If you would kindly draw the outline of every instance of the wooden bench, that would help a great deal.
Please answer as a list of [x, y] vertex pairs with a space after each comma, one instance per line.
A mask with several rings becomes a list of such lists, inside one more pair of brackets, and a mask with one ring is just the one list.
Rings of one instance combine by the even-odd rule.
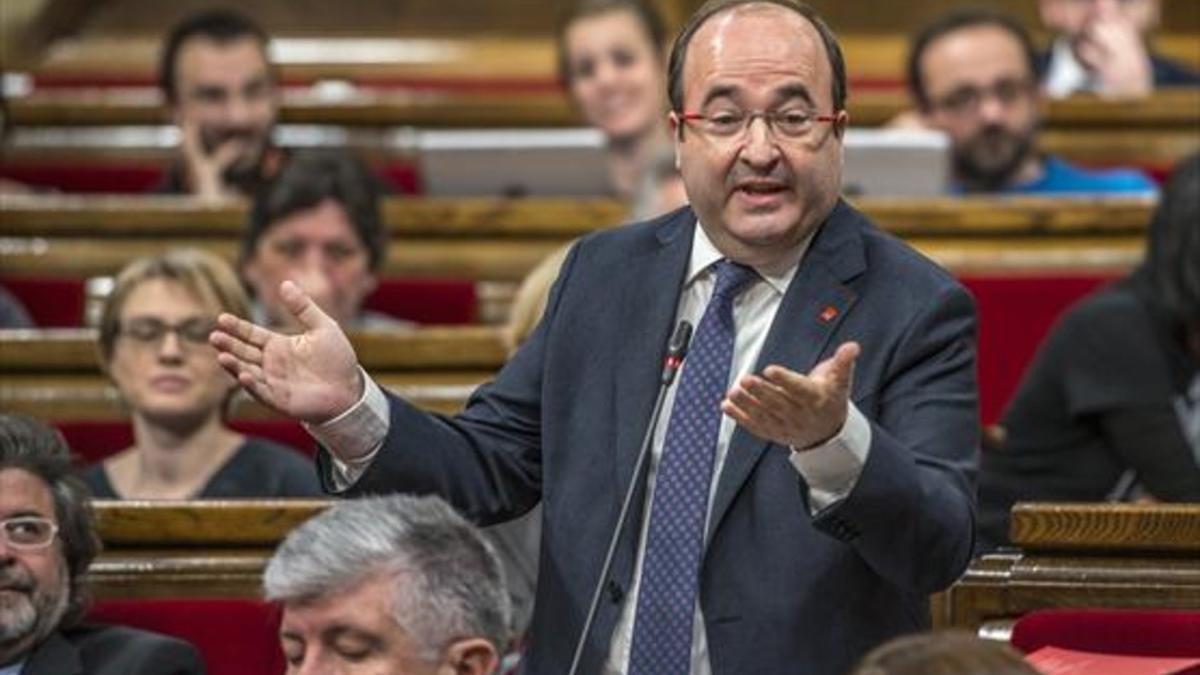
[[[563, 95], [552, 91], [512, 93], [363, 91], [332, 102], [305, 92], [286, 92], [280, 120], [288, 124], [320, 125], [352, 132], [345, 142], [370, 156], [411, 162], [413, 149], [385, 132], [398, 127], [548, 127], [580, 124]], [[1083, 97], [1049, 103], [1040, 142], [1041, 149], [1090, 165], [1124, 164], [1162, 170], [1200, 149], [1200, 90], [1169, 90], [1140, 101], [1116, 102]], [[166, 164], [175, 153], [169, 132], [154, 144], [128, 147], [81, 145], [66, 126], [82, 125], [97, 128], [164, 124], [167, 116], [153, 90], [139, 93], [50, 92], [10, 101], [11, 114], [16, 127], [10, 148], [5, 153], [6, 163], [31, 166], [70, 158], [90, 164]], [[883, 124], [910, 106], [904, 92], [867, 90], [851, 94], [848, 106], [852, 125], [873, 127]]]
[[[1058, 504], [1021, 504], [1014, 509], [1013, 532], [1021, 551], [981, 555], [949, 590], [932, 597], [935, 626], [987, 631], [992, 637], [1004, 637], [1015, 618], [1036, 609], [1059, 607], [1200, 609], [1200, 505]], [[261, 598], [261, 575], [273, 550], [289, 531], [328, 506], [324, 500], [247, 500], [195, 502], [95, 502], [95, 509], [104, 551], [90, 569], [88, 579], [97, 598]]]
[[[855, 203], [885, 229], [954, 271], [1019, 271], [1052, 268], [1124, 270], [1140, 260], [1145, 228], [1153, 205], [1150, 199], [979, 198], [917, 200], [861, 198]], [[52, 196], [13, 197], [0, 201], [0, 275], [33, 275], [74, 278], [113, 274], [129, 260], [174, 246], [199, 246], [234, 261], [246, 212], [239, 206], [212, 208], [185, 198]], [[496, 200], [388, 199], [382, 207], [391, 237], [384, 275], [466, 278], [482, 281], [518, 281], [546, 254], [578, 236], [620, 223], [624, 213], [616, 202], [555, 199]]]
[[1019, 504], [1014, 507], [1010, 534], [1017, 549], [987, 554], [975, 559], [961, 579], [945, 594], [938, 621], [942, 625], [982, 631], [1002, 637], [1016, 618], [1035, 609], [1065, 607], [1200, 609], [1200, 504]]
[[[980, 368], [985, 422], [995, 422], [1047, 327], [1064, 307], [1105, 281], [1121, 276], [1139, 261], [1152, 205], [1146, 200], [972, 199], [925, 200], [859, 200], [857, 204], [884, 226], [952, 270], [976, 293], [980, 307]], [[545, 253], [582, 234], [617, 222], [621, 210], [615, 203], [562, 200], [411, 200], [389, 200], [383, 211], [392, 228], [392, 256], [384, 275], [432, 275], [477, 279], [483, 321], [502, 321], [516, 281]], [[212, 209], [184, 199], [55, 197], [11, 199], [0, 206], [0, 275], [33, 275], [67, 280], [112, 273], [133, 256], [155, 252], [170, 244], [196, 243], [233, 259], [244, 214], [240, 207]], [[24, 410], [46, 414], [60, 409], [80, 420], [110, 415], [115, 405], [111, 389], [99, 378], [81, 381], [77, 373], [14, 374], [10, 389]], [[415, 380], [411, 374], [381, 371], [380, 379], [433, 410], [457, 411], [466, 394], [459, 386], [480, 382], [488, 373], [479, 371], [473, 378], [432, 379], [428, 371]], [[1009, 321], [1010, 311], [1021, 311], [1022, 322]]]
[[105, 548], [88, 572], [88, 580], [97, 598], [210, 597], [261, 598], [261, 575], [274, 549], [291, 530], [329, 505], [325, 500], [216, 500], [183, 502], [95, 501], [97, 528]]
[[[38, 331], [0, 331], [0, 409], [24, 413], [51, 420], [110, 421], [127, 419], [115, 389], [99, 370], [94, 329]], [[486, 327], [426, 328], [406, 333], [360, 333], [352, 336], [352, 342], [362, 364], [378, 381], [425, 409], [450, 414], [459, 411], [471, 391], [497, 371], [507, 356], [498, 329]], [[277, 419], [276, 415], [248, 397], [240, 395], [231, 416], [235, 419], [258, 420]]]

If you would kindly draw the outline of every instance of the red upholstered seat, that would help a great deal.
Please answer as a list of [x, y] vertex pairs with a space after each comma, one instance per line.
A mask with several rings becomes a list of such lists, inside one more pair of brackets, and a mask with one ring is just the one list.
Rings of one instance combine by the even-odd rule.
[[[52, 423], [61, 431], [68, 444], [84, 465], [96, 463], [131, 445], [133, 441], [132, 427], [129, 421], [100, 421], [56, 420]], [[315, 455], [315, 444], [311, 437], [297, 422], [281, 419], [264, 420], [235, 420], [230, 423], [231, 427], [245, 434], [264, 437], [286, 445], [309, 457]]]
[[0, 177], [40, 189], [48, 189], [74, 193], [96, 194], [107, 193], [136, 194], [150, 190], [163, 181], [164, 168], [157, 163], [103, 162], [99, 161], [86, 163], [49, 160], [10, 160], [0, 164]]
[[[116, 159], [108, 161], [95, 160], [84, 163], [34, 159], [10, 160], [0, 164], [0, 177], [38, 188], [56, 190], [69, 193], [92, 194], [139, 194], [148, 192], [163, 182], [166, 169], [161, 162], [132, 161]], [[392, 190], [399, 194], [419, 194], [420, 180], [414, 163], [407, 161], [394, 161], [376, 167], [377, 173]]]
[[380, 280], [378, 287], [365, 302], [367, 308], [420, 323], [439, 325], [475, 323], [478, 312], [478, 303], [475, 282], [468, 280], [409, 278], [385, 278]]
[[[475, 323], [478, 313], [478, 301], [475, 283], [470, 280], [418, 278], [382, 278], [378, 286], [365, 303], [369, 309], [423, 324], [456, 325]], [[51, 277], [6, 276], [0, 277], [0, 281], [28, 310], [36, 326], [45, 328], [58, 327], [78, 327], [82, 325], [85, 301], [84, 281], [77, 279], [62, 279]]]
[[1118, 277], [1111, 274], [1086, 274], [1066, 275], [1059, 273], [1052, 276], [1034, 276], [966, 275], [960, 279], [976, 298], [979, 317], [978, 362], [982, 420], [986, 424], [996, 423], [1018, 386], [1037, 349], [1059, 315], [1067, 308], [1085, 296]]
[[246, 599], [203, 598], [199, 599], [170, 599], [108, 600], [97, 602], [88, 615], [88, 620], [109, 624], [118, 624], [165, 634], [186, 640], [197, 647], [206, 662], [208, 675], [281, 675], [287, 668], [279, 645], [277, 633], [280, 616], [279, 607], [262, 601]]
[[1200, 611], [1109, 609], [1049, 609], [1032, 612], [1020, 618], [1014, 626], [1011, 641], [1014, 646], [1027, 654], [1047, 646], [1083, 651], [1134, 656], [1200, 658]]
[[85, 302], [84, 281], [79, 279], [63, 279], [48, 277], [5, 276], [0, 281], [3, 286], [24, 305], [35, 325], [42, 328], [78, 327], [82, 325]]

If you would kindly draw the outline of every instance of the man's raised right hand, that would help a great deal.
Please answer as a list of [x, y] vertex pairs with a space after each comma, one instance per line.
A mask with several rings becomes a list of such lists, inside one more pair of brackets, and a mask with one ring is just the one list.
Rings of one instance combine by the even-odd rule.
[[295, 317], [303, 332], [286, 336], [229, 314], [221, 314], [209, 341], [218, 351], [217, 360], [248, 392], [265, 405], [293, 418], [313, 424], [323, 423], [348, 410], [361, 398], [364, 386], [353, 348], [342, 329], [293, 281], [284, 281], [280, 287], [280, 295], [288, 311]]

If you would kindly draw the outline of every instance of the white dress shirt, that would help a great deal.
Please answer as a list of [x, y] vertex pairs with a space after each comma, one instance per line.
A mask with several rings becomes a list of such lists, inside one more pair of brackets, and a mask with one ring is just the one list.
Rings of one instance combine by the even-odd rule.
[[1042, 85], [1044, 91], [1049, 97], [1057, 99], [1068, 97], [1077, 92], [1095, 92], [1098, 88], [1098, 83], [1093, 75], [1077, 58], [1067, 39], [1059, 38], [1054, 41], [1049, 54], [1049, 61]]
[[18, 661], [18, 662], [5, 666], [0, 667], [0, 675], [19, 675], [25, 661]]
[[[791, 455], [790, 461], [808, 485], [810, 506], [814, 515], [845, 496], [854, 486], [866, 460], [871, 440], [870, 424], [852, 403], [845, 425], [836, 436], [820, 446]], [[308, 425], [309, 431], [334, 454], [334, 486], [342, 490], [360, 477], [382, 445], [389, 421], [387, 401], [376, 383], [364, 376], [365, 390], [360, 402], [338, 417], [320, 425]], [[812, 238], [803, 243], [796, 263], [782, 273], [770, 274], [760, 271], [761, 281], [753, 282], [735, 299], [733, 311], [736, 336], [729, 385], [750, 372], [757, 360], [781, 303]], [[691, 257], [675, 320], [686, 320], [697, 326], [709, 301], [715, 281], [713, 265], [723, 258], [699, 225], [695, 227]], [[650, 512], [648, 505], [641, 526], [633, 579], [614, 631], [604, 675], [623, 675], [627, 671]], [[678, 379], [668, 392], [653, 438], [645, 504], [651, 504], [657, 470], [661, 457]], [[703, 619], [697, 602], [693, 632], [691, 675], [711, 674]], [[709, 497], [710, 507], [736, 424], [727, 416], [723, 416], [719, 430]]]

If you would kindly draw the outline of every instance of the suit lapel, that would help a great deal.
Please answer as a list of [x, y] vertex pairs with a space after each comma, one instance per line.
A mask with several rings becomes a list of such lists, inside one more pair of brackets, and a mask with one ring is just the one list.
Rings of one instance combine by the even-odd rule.
[[[756, 373], [773, 363], [806, 374], [817, 364], [830, 345], [832, 337], [857, 300], [857, 294], [844, 283], [866, 269], [861, 240], [855, 221], [857, 214], [840, 201], [818, 233], [784, 296], [754, 369]], [[735, 429], [720, 477], [709, 517], [708, 539], [712, 537], [731, 504], [754, 468], [770, 445], [739, 426]]]
[[[655, 236], [653, 244], [636, 259], [629, 261], [617, 299], [621, 304], [617, 325], [621, 331], [613, 358], [616, 370], [615, 377], [616, 444], [614, 514], [619, 510], [620, 502], [629, 484], [658, 390], [661, 367], [688, 264], [695, 216], [690, 208], [685, 208], [662, 224]], [[636, 537], [626, 536], [626, 545], [621, 550], [631, 554]]]

